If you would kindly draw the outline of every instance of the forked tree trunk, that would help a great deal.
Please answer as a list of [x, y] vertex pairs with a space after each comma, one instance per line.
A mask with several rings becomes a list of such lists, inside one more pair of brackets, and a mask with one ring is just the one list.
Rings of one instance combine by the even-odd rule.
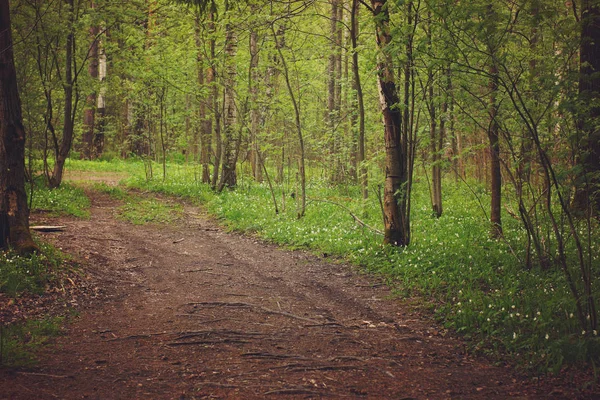
[[21, 105], [18, 90], [13, 55], [13, 49], [8, 0], [0, 0], [0, 249], [5, 249], [10, 246], [21, 254], [31, 253], [38, 249], [30, 234], [29, 227], [29, 212], [25, 187], [25, 142], [26, 136], [22, 121]]
[[73, 138], [75, 107], [74, 106], [74, 94], [73, 63], [75, 42], [74, 25], [74, 4], [73, 0], [68, 0], [68, 19], [69, 32], [67, 36], [65, 50], [65, 72], [63, 84], [64, 98], [63, 126], [62, 139], [54, 143], [55, 161], [52, 174], [48, 179], [49, 188], [57, 188], [62, 182], [64, 169], [64, 165], [71, 149]]

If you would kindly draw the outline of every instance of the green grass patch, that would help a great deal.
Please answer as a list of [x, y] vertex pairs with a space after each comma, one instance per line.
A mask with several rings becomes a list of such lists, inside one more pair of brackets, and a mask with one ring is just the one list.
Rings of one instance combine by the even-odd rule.
[[129, 195], [126, 190], [120, 187], [116, 186], [107, 185], [106, 183], [95, 183], [91, 185], [91, 189], [96, 192], [107, 194], [112, 198], [117, 200], [121, 200], [128, 199]]
[[[60, 187], [54, 189], [50, 189], [44, 184], [42, 180], [38, 179], [33, 187], [33, 195], [31, 196], [32, 202], [31, 207], [32, 211], [45, 211], [55, 215], [71, 215], [80, 218], [89, 218], [90, 214], [89, 208], [91, 204], [89, 199], [82, 188], [63, 182]], [[31, 195], [31, 188], [28, 184], [27, 187]]]
[[22, 292], [27, 291], [33, 293], [42, 293], [46, 284], [53, 279], [53, 273], [59, 269], [64, 263], [66, 256], [49, 244], [39, 243], [41, 252], [26, 256], [21, 256], [12, 251], [6, 252], [0, 252], [0, 292], [6, 293], [10, 296], [15, 296]]
[[53, 338], [59, 335], [63, 332], [62, 328], [65, 317], [53, 317], [37, 320], [28, 321], [4, 327], [0, 325], [0, 366], [11, 367], [26, 367], [36, 364], [36, 351], [42, 346], [46, 344]]
[[120, 207], [118, 212], [120, 217], [136, 225], [140, 225], [149, 223], [162, 224], [166, 224], [171, 223], [181, 218], [183, 214], [183, 208], [180, 204], [167, 202], [156, 199], [131, 195], [126, 198], [125, 204]]

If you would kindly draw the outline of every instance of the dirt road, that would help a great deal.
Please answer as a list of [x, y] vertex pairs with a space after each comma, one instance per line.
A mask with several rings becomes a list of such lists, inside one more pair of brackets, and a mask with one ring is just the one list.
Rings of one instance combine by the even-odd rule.
[[105, 195], [95, 194], [89, 221], [65, 218], [44, 221], [68, 225], [66, 232], [46, 234], [66, 251], [88, 260], [88, 267], [108, 296], [82, 312], [67, 328], [67, 333], [42, 352], [40, 364], [34, 370], [0, 373], [0, 399], [267, 399], [271, 398], [468, 399], [543, 398], [571, 398], [571, 393], [529, 383], [508, 369], [465, 354], [462, 342], [444, 335], [400, 300], [393, 299], [389, 290], [372, 278], [360, 275], [349, 266], [331, 263], [302, 251], [286, 251], [245, 236], [225, 233], [193, 206], [185, 206], [185, 219], [172, 226], [136, 226], [114, 218], [115, 201]]

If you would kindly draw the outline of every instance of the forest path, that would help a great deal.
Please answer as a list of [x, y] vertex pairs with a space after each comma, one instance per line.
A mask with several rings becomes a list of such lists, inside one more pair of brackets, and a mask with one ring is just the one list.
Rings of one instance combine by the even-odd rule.
[[[44, 222], [68, 225], [65, 232], [48, 234], [57, 245], [87, 262], [88, 268], [108, 295], [100, 302], [80, 312], [56, 343], [43, 350], [38, 367], [27, 373], [0, 373], [0, 399], [266, 399], [270, 398], [467, 399], [547, 398], [549, 387], [530, 385], [509, 369], [491, 366], [487, 361], [464, 354], [462, 342], [443, 335], [400, 300], [393, 299], [389, 290], [371, 277], [357, 274], [350, 266], [330, 263], [303, 251], [286, 251], [244, 235], [226, 233], [199, 210], [186, 204], [183, 221], [166, 226], [150, 225], [136, 226], [114, 217], [119, 202], [103, 194], [93, 193], [90, 220], [44, 217]], [[552, 398], [569, 398], [569, 394], [559, 391]]]

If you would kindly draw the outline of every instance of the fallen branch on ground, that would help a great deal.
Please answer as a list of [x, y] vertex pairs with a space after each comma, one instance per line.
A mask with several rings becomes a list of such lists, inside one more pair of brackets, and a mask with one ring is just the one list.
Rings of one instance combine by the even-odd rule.
[[41, 232], [61, 232], [63, 231], [68, 227], [63, 225], [59, 226], [53, 226], [46, 225], [42, 226], [31, 226], [30, 229], [33, 230]]
[[356, 216], [349, 208], [341, 204], [334, 202], [330, 200], [322, 199], [310, 199], [308, 200], [319, 202], [329, 203], [337, 206], [343, 209], [348, 212], [353, 219], [360, 225], [367, 228], [373, 232], [381, 236], [385, 236], [383, 232], [367, 224]]

